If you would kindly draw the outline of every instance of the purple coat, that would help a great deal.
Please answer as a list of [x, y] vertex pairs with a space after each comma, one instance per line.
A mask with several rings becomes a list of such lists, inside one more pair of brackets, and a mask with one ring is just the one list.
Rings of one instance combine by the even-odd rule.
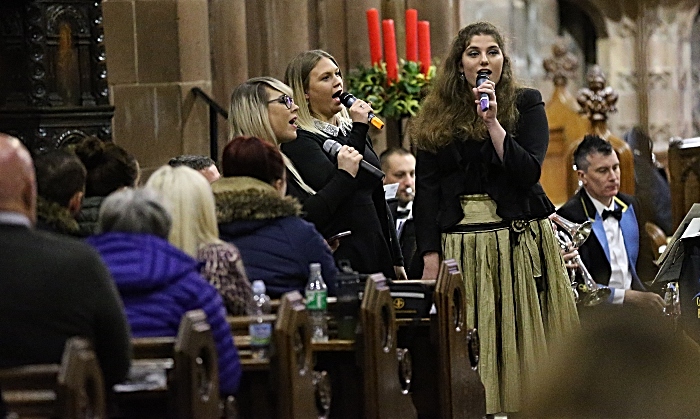
[[221, 394], [233, 394], [237, 391], [242, 372], [238, 354], [225, 315], [225, 308], [221, 298], [215, 288], [202, 278], [195, 260], [163, 239], [149, 234], [111, 232], [87, 238], [88, 243], [97, 249], [111, 273], [124, 303], [126, 314], [134, 337], [176, 336], [182, 316], [189, 310], [201, 309], [205, 312], [212, 331], [217, 351]]

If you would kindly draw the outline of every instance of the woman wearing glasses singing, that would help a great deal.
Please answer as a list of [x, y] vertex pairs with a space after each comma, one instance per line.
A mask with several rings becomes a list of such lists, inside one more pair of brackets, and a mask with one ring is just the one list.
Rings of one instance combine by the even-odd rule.
[[351, 231], [351, 235], [342, 239], [334, 255], [337, 260], [349, 260], [356, 271], [367, 274], [382, 273], [389, 278], [405, 279], [406, 275], [395, 229], [384, 198], [382, 180], [365, 170], [360, 170], [354, 173], [337, 170], [334, 159], [322, 149], [326, 140], [334, 140], [352, 152], [359, 152], [363, 159], [378, 168], [380, 164], [368, 135], [368, 116], [372, 109], [368, 103], [358, 98], [349, 109], [344, 108], [337, 96], [343, 89], [343, 79], [335, 59], [325, 51], [314, 50], [301, 53], [290, 62], [286, 70], [285, 81], [291, 87], [299, 108], [296, 123], [298, 127], [296, 140], [282, 144], [281, 149], [293, 163], [306, 184], [320, 194], [326, 191], [333, 192], [334, 202], [325, 209], [326, 221], [312, 220], [325, 238], [343, 231]]
[[[275, 78], [269, 77], [256, 77], [248, 80], [234, 89], [231, 96], [229, 122], [230, 139], [240, 136], [254, 136], [267, 141], [276, 146], [295, 140], [297, 136], [297, 113], [299, 108], [293, 101], [291, 88]], [[286, 169], [287, 194], [296, 197], [302, 204], [302, 208], [305, 219], [315, 224], [318, 230], [323, 230], [319, 227], [328, 224], [338, 206], [354, 192], [353, 180], [357, 174], [361, 157], [358, 151], [345, 146], [338, 153], [337, 165], [332, 178], [325, 187], [315, 190], [306, 183], [289, 159], [282, 153]], [[332, 247], [337, 247], [338, 243], [330, 243]]]

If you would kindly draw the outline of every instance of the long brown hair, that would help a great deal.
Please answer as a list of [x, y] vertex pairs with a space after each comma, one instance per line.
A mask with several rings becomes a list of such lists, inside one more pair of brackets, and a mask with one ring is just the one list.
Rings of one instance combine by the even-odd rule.
[[498, 102], [498, 120], [505, 130], [513, 134], [519, 114], [516, 105], [516, 90], [518, 86], [513, 77], [511, 61], [504, 48], [505, 41], [496, 27], [489, 22], [476, 22], [461, 29], [451, 44], [450, 52], [434, 82], [434, 86], [426, 98], [419, 113], [412, 123], [411, 135], [418, 148], [433, 152], [451, 142], [455, 138], [469, 138], [484, 141], [488, 133], [486, 126], [476, 113], [475, 99], [471, 87], [461, 75], [460, 68], [463, 53], [474, 35], [488, 35], [493, 37], [503, 54], [503, 65], [501, 77], [496, 87]]

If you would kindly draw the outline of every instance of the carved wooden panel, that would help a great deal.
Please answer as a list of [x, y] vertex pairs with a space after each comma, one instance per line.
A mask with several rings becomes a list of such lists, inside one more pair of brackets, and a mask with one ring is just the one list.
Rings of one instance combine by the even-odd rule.
[[0, 131], [8, 132], [18, 137], [31, 149], [40, 149], [58, 147], [77, 138], [87, 135], [96, 135], [104, 139], [111, 139], [111, 119], [114, 112], [109, 100], [101, 5], [101, 0], [66, 0], [60, 1], [35, 0], [31, 1], [8, 1], [0, 3], [0, 81]]
[[676, 229], [680, 224], [686, 214], [694, 203], [700, 202], [700, 137], [695, 138], [683, 139], [676, 138], [672, 139], [669, 144], [668, 157], [668, 164], [670, 175], [671, 199], [672, 208], [673, 228]]

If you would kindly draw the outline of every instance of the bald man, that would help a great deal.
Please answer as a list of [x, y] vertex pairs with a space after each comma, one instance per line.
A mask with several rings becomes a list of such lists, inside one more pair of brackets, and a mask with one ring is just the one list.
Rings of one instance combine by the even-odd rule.
[[122, 304], [110, 275], [96, 252], [85, 244], [73, 239], [35, 230], [36, 214], [36, 185], [33, 164], [29, 153], [17, 138], [0, 133], [0, 368], [28, 364], [60, 362], [66, 339], [75, 336], [82, 336], [92, 340], [107, 386], [122, 381], [128, 372], [131, 357], [130, 336]]

